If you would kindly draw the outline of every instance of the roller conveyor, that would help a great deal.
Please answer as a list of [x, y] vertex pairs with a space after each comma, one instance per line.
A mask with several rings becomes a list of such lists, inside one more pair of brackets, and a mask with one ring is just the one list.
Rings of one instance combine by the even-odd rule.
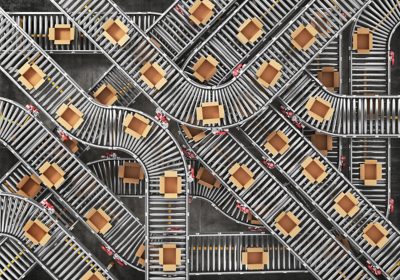
[[[298, 130], [277, 111], [272, 109], [247, 124], [241, 128], [245, 135], [261, 153], [277, 164], [278, 169], [299, 191], [305, 195], [314, 206], [321, 211], [344, 236], [368, 259], [379, 266], [384, 274], [396, 278], [400, 272], [398, 268], [392, 271], [390, 268], [396, 264], [400, 257], [400, 251], [396, 248], [400, 247], [400, 233], [396, 227], [353, 185], [308, 141], [301, 134]], [[267, 135], [274, 131], [282, 131], [289, 139], [289, 149], [283, 154], [272, 155], [263, 148]], [[388, 232], [388, 243], [382, 247], [371, 246], [363, 236], [363, 231], [370, 223], [380, 223]], [[343, 217], [334, 209], [335, 199], [343, 193], [350, 193], [357, 199], [359, 209], [353, 217]], [[307, 159], [317, 159], [324, 167], [324, 178], [319, 182], [311, 182], [304, 174], [304, 164]]]

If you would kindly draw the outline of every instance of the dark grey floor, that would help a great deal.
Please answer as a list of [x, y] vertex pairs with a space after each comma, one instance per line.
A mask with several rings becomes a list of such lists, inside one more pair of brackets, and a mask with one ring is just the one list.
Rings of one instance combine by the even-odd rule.
[[[190, 233], [233, 232], [245, 231], [246, 227], [232, 221], [216, 210], [206, 201], [199, 199], [195, 199], [190, 206]], [[103, 55], [75, 55], [72, 61], [70, 55], [54, 55], [55, 60], [86, 90], [98, 79], [111, 64]], [[56, 11], [49, 0], [0, 0], [0, 6], [7, 11]], [[163, 12], [173, 0], [114, 0], [126, 11], [148, 11]], [[206, 280], [220, 279], [225, 280], [237, 280], [245, 278], [249, 280], [269, 279], [274, 280], [304, 280], [313, 279], [309, 274], [290, 274], [286, 275], [208, 276], [194, 277], [191, 279]], [[78, 224], [73, 231], [80, 239], [106, 266], [111, 260], [106, 254], [101, 251], [99, 243], [92, 236], [84, 226]], [[30, 103], [26, 98], [0, 71], [0, 95], [17, 101], [22, 104]], [[144, 279], [143, 273], [129, 268], [116, 267], [111, 270], [118, 279]], [[0, 176], [4, 174], [17, 160], [7, 149], [1, 148], [0, 155], [2, 162], [0, 166]], [[124, 203], [143, 221], [144, 217], [144, 199], [123, 199]], [[400, 170], [400, 138], [392, 141], [393, 146], [392, 153], [392, 170]], [[400, 172], [392, 172], [392, 196], [400, 206], [400, 190], [399, 186], [400, 178]], [[40, 267], [36, 267], [26, 278], [30, 280], [44, 280], [51, 279]], [[141, 98], [138, 106], [142, 110], [153, 114], [154, 109], [146, 99]], [[397, 226], [400, 222], [400, 207], [396, 207], [396, 213], [391, 217]], [[393, 48], [400, 50], [400, 32], [396, 32]], [[394, 79], [393, 84], [393, 93], [399, 93], [400, 79]], [[85, 161], [95, 158], [99, 151], [92, 150], [85, 157]], [[400, 73], [399, 62], [392, 70], [394, 78]], [[396, 57], [400, 57], [399, 52]]]

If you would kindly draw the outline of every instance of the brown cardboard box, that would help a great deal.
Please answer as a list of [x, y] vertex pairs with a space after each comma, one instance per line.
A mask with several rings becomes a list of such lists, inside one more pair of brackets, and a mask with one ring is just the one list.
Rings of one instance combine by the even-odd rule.
[[289, 147], [288, 142], [289, 144], [289, 138], [282, 132], [284, 131], [274, 131], [268, 135], [266, 141], [265, 145], [264, 143], [264, 148], [274, 155], [274, 156], [278, 154], [283, 154], [287, 151]]
[[197, 142], [204, 138], [206, 135], [204, 130], [196, 128], [190, 127], [191, 126], [182, 125], [182, 129], [185, 134], [186, 135], [188, 139], [193, 139], [194, 142]]
[[141, 266], [145, 266], [145, 246], [143, 243], [138, 249], [135, 255], [137, 258], [138, 256], [138, 262]]
[[65, 180], [63, 176], [65, 175], [65, 172], [55, 163], [50, 164], [49, 162], [45, 162], [39, 169], [39, 171], [41, 174], [39, 178], [48, 188], [52, 188], [53, 187], [57, 190]]
[[257, 18], [252, 18], [244, 21], [242, 25], [239, 28], [237, 36], [240, 42], [244, 44], [250, 43], [254, 43], [264, 32], [263, 29], [263, 25], [259, 19]]
[[108, 84], [104, 84], [98, 88], [93, 95], [95, 99], [99, 102], [104, 105], [113, 105], [118, 99], [117, 92], [115, 88], [112, 85]]
[[177, 266], [182, 264], [181, 263], [181, 249], [177, 248], [176, 249], [176, 244], [163, 244], [163, 247], [159, 249], [159, 264], [163, 266], [163, 271], [176, 271]]
[[18, 70], [18, 72], [21, 76], [17, 79], [29, 90], [33, 89], [38, 89], [45, 81], [44, 76], [45, 78], [45, 73], [35, 64], [30, 65], [28, 63], [24, 65]]
[[289, 236], [293, 238], [294, 237], [300, 232], [301, 228], [299, 227], [300, 221], [292, 212], [288, 211], [287, 212], [283, 212], [278, 215], [275, 220], [275, 225], [278, 230], [286, 237]]
[[137, 184], [142, 180], [144, 179], [144, 172], [139, 163], [133, 163], [125, 162], [123, 165], [118, 167], [118, 177], [123, 179], [124, 184]]
[[309, 49], [316, 40], [316, 37], [318, 33], [316, 29], [310, 24], [306, 26], [302, 24], [291, 34], [292, 39], [292, 43], [295, 47], [296, 49], [305, 51]]
[[331, 151], [333, 147], [333, 140], [332, 136], [325, 134], [316, 133], [311, 136], [311, 141], [314, 146], [325, 156], [327, 156], [329, 151]]
[[383, 248], [389, 240], [387, 237], [388, 236], [388, 232], [380, 223], [376, 222], [375, 223], [371, 223], [366, 226], [363, 231], [363, 237], [370, 245], [374, 247]]
[[182, 194], [182, 179], [181, 177], [177, 175], [177, 171], [165, 171], [163, 176], [160, 177], [160, 193], [165, 195], [164, 196], [164, 197], [169, 198], [177, 198], [178, 194]]
[[217, 71], [217, 67], [219, 63], [215, 58], [210, 55], [206, 56], [208, 57], [201, 56], [198, 60], [193, 66], [193, 75], [201, 82], [207, 81], [211, 80]]
[[105, 234], [106, 233], [110, 230], [112, 226], [109, 222], [111, 219], [101, 208], [97, 209], [93, 208], [86, 213], [84, 217], [87, 219], [86, 221], [93, 230], [97, 233]]
[[213, 10], [215, 5], [208, 0], [196, 0], [196, 1], [188, 10], [190, 14], [189, 19], [195, 23], [197, 25], [203, 24], [203, 25], [207, 24], [207, 23], [213, 15], [214, 14]]
[[215, 124], [220, 123], [220, 120], [224, 118], [225, 114], [223, 105], [219, 105], [219, 103], [217, 102], [206, 102], [201, 104], [201, 106], [196, 108], [196, 111], [197, 119], [203, 121], [203, 124]]
[[334, 208], [337, 211], [341, 217], [347, 217], [345, 216], [353, 217], [359, 210], [359, 205], [358, 207], [359, 202], [355, 196], [351, 193], [349, 192], [343, 193], [343, 191], [340, 195], [335, 198], [334, 203], [335, 201]]
[[37, 219], [35, 220], [30, 220], [24, 225], [23, 229], [25, 237], [29, 239], [34, 245], [44, 245], [48, 242], [51, 237], [49, 233], [49, 228], [39, 220]]
[[277, 82], [280, 78], [282, 74], [281, 69], [282, 69], [282, 65], [280, 65], [277, 61], [273, 60], [272, 60], [268, 62], [264, 62], [256, 72], [257, 80], [262, 86], [267, 87], [271, 87], [275, 86]]
[[340, 77], [339, 72], [334, 69], [333, 67], [323, 67], [321, 71], [318, 74], [318, 80], [330, 91], [334, 91], [334, 90], [339, 88], [340, 84]]
[[86, 272], [80, 280], [106, 280], [106, 278], [98, 271], [95, 272], [89, 271], [87, 272]]
[[264, 249], [260, 247], [256, 247], [254, 248], [247, 248], [245, 252], [242, 252], [242, 264], [246, 265], [248, 270], [263, 270], [265, 266], [269, 264], [269, 256], [268, 252], [264, 251]]
[[309, 115], [310, 116], [315, 119], [319, 122], [323, 122], [325, 120], [330, 120], [332, 117], [334, 110], [335, 109], [331, 107], [331, 103], [325, 100], [320, 97], [310, 97], [307, 102], [305, 108], [306, 108]]
[[255, 219], [253, 214], [249, 212], [247, 215], [247, 222], [248, 222], [254, 225], [261, 225], [261, 222], [259, 220]]
[[64, 104], [62, 104], [56, 113], [58, 117], [57, 120], [63, 127], [69, 131], [73, 129], [77, 129], [83, 122], [84, 121], [83, 117], [83, 113], [79, 110], [72, 104], [68, 105]]
[[75, 34], [75, 30], [73, 27], [72, 29], [70, 24], [56, 24], [53, 28], [49, 28], [49, 39], [50, 41], [54, 41], [54, 44], [59, 45], [69, 45], [74, 39]]
[[129, 30], [127, 26], [118, 18], [116, 20], [110, 19], [105, 22], [102, 27], [104, 31], [103, 33], [104, 37], [108, 39], [113, 45], [118, 44], [119, 46], [123, 46], [128, 40], [129, 39], [129, 35], [127, 34]]
[[165, 77], [166, 76], [166, 72], [162, 69], [160, 65], [156, 63], [150, 64], [148, 61], [140, 70], [141, 75], [140, 78], [141, 79], [151, 88], [155, 88], [158, 90], [162, 88], [166, 83], [167, 81]]
[[32, 174], [31, 176], [26, 175], [21, 179], [17, 185], [18, 191], [16, 193], [29, 198], [33, 198], [40, 192], [41, 188], [41, 182], [38, 177]]
[[301, 165], [303, 169], [303, 174], [310, 182], [315, 183], [320, 183], [327, 177], [327, 173], [325, 172], [326, 168], [317, 158], [312, 159], [310, 156], [305, 159]]
[[377, 160], [365, 160], [363, 164], [360, 165], [360, 179], [364, 181], [364, 185], [367, 186], [376, 186], [378, 182], [378, 180], [382, 180], [382, 164], [377, 162]]
[[196, 177], [198, 184], [199, 184], [208, 188], [219, 188], [221, 185], [219, 181], [214, 177], [212, 173], [203, 167], [200, 167], [197, 173]]
[[150, 123], [150, 120], [142, 116], [137, 113], [133, 114], [135, 115], [129, 114], [124, 118], [123, 124], [125, 128], [125, 132], [137, 139], [140, 139], [141, 137], [146, 138], [149, 133], [152, 126]]
[[244, 188], [246, 189], [250, 187], [254, 182], [255, 181], [253, 177], [254, 175], [253, 173], [246, 165], [242, 164], [236, 163], [228, 171], [231, 176], [230, 176], [229, 180], [239, 189]]
[[353, 50], [357, 50], [358, 53], [363, 54], [369, 54], [370, 52], [373, 47], [373, 33], [367, 28], [358, 28], [354, 35], [353, 36]]
[[79, 149], [78, 145], [78, 141], [74, 139], [69, 139], [71, 140], [64, 141], [64, 143], [69, 149], [72, 153], [76, 153]]

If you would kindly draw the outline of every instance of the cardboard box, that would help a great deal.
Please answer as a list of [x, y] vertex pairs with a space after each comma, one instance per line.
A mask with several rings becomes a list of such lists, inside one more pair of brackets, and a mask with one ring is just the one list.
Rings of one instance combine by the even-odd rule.
[[144, 173], [142, 168], [140, 164], [138, 163], [133, 163], [125, 162], [122, 166], [118, 166], [118, 177], [123, 179], [123, 183], [126, 184], [137, 184], [142, 180], [144, 179]]
[[246, 165], [242, 164], [236, 163], [228, 171], [230, 175], [231, 175], [229, 179], [236, 187], [240, 189], [243, 188], [247, 189], [248, 188], [253, 184], [255, 180], [253, 178], [254, 174], [253, 173]]
[[282, 65], [280, 65], [277, 61], [273, 60], [272, 60], [268, 62], [264, 62], [256, 72], [256, 76], [258, 77], [257, 81], [263, 86], [266, 87], [270, 87], [275, 86], [277, 82], [280, 78], [282, 74], [281, 69], [282, 69]]
[[166, 72], [162, 69], [160, 65], [156, 63], [150, 64], [148, 61], [140, 70], [141, 75], [140, 78], [141, 79], [151, 88], [155, 88], [158, 90], [160, 89], [166, 84], [167, 80], [165, 77], [166, 76]]
[[38, 169], [41, 174], [39, 178], [48, 188], [52, 188], [53, 187], [57, 190], [62, 184], [65, 180], [63, 176], [65, 175], [65, 172], [57, 165], [59, 164], [46, 162]]
[[325, 100], [320, 97], [310, 97], [307, 102], [305, 108], [306, 108], [309, 115], [310, 116], [319, 122], [323, 122], [324, 120], [328, 120], [327, 121], [331, 119], [334, 111], [334, 108], [331, 107], [331, 103]]
[[70, 139], [68, 140], [63, 142], [68, 148], [72, 153], [76, 153], [79, 149], [78, 145], [78, 141], [74, 139]]
[[263, 270], [265, 266], [269, 264], [269, 256], [268, 252], [264, 251], [264, 249], [260, 247], [255, 247], [253, 248], [247, 248], [245, 252], [242, 252], [242, 264], [246, 265], [248, 270]]
[[98, 271], [95, 272], [89, 271], [87, 272], [86, 272], [80, 280], [106, 280], [106, 278]]
[[31, 176], [26, 175], [18, 182], [17, 186], [18, 190], [16, 193], [29, 198], [33, 198], [40, 192], [41, 188], [41, 182], [38, 177], [32, 174]]
[[370, 245], [374, 247], [383, 248], [389, 240], [388, 241], [387, 235], [388, 237], [388, 232], [380, 223], [376, 222], [375, 223], [371, 223], [366, 226], [363, 231], [363, 237]]
[[196, 180], [197, 178], [197, 183], [208, 188], [219, 188], [221, 185], [221, 183], [215, 178], [211, 172], [203, 167], [200, 167], [198, 171], [197, 170]]
[[310, 182], [315, 183], [320, 183], [327, 177], [327, 173], [325, 172], [326, 168], [318, 159], [314, 159], [309, 156], [305, 159], [301, 165], [303, 169], [303, 174]]
[[182, 125], [182, 129], [188, 139], [192, 139], [195, 142], [197, 142], [204, 138], [206, 135], [204, 130], [188, 126], [184, 125]]
[[110, 106], [114, 104], [118, 99], [117, 92], [115, 88], [111, 85], [109, 84], [104, 84], [98, 88], [93, 95], [95, 99], [99, 102], [104, 105], [108, 105]]
[[83, 117], [83, 113], [72, 104], [68, 105], [64, 104], [62, 104], [56, 113], [58, 117], [57, 120], [63, 127], [69, 131], [73, 129], [77, 129], [83, 122], [84, 121]]
[[18, 70], [18, 72], [21, 76], [17, 79], [29, 90], [33, 89], [38, 89], [45, 81], [44, 76], [45, 78], [45, 73], [35, 64], [30, 65], [28, 63], [24, 65]]
[[252, 18], [244, 21], [242, 25], [239, 28], [238, 32], [237, 37], [241, 43], [245, 44], [249, 43], [253, 43], [260, 37], [261, 37], [264, 32], [263, 29], [263, 25], [259, 19], [257, 18]]
[[217, 67], [219, 63], [215, 58], [210, 55], [206, 56], [208, 57], [201, 56], [198, 60], [193, 66], [193, 75], [201, 82], [207, 81], [211, 80], [217, 71]]
[[189, 18], [192, 21], [197, 25], [203, 24], [203, 25], [207, 24], [207, 23], [213, 15], [214, 13], [213, 8], [214, 10], [215, 5], [208, 0], [196, 0], [194, 4], [189, 8], [188, 12], [190, 13]]
[[56, 24], [53, 28], [49, 28], [49, 39], [50, 41], [54, 41], [54, 44], [59, 45], [69, 45], [74, 39], [75, 34], [75, 30], [73, 27], [72, 29], [70, 24]]
[[51, 237], [49, 233], [49, 228], [39, 220], [37, 219], [35, 220], [30, 220], [23, 226], [24, 236], [27, 238], [35, 245], [44, 245], [48, 242]]
[[378, 180], [382, 180], [382, 164], [377, 162], [377, 160], [365, 160], [363, 164], [360, 165], [360, 179], [364, 181], [364, 185], [367, 186], [376, 186], [378, 182]]
[[355, 196], [351, 193], [349, 192], [343, 193], [343, 191], [340, 195], [335, 198], [334, 203], [335, 201], [334, 208], [337, 211], [341, 217], [347, 217], [345, 216], [353, 217], [359, 210], [359, 202]]
[[333, 147], [333, 140], [332, 136], [326, 134], [316, 133], [311, 136], [311, 141], [314, 146], [325, 156], [327, 156], [329, 151], [331, 151]]
[[160, 194], [164, 194], [164, 197], [169, 198], [177, 198], [179, 193], [180, 195], [182, 192], [182, 179], [181, 177], [177, 175], [177, 171], [165, 171], [163, 176], [160, 177]]
[[321, 71], [318, 74], [318, 80], [330, 91], [334, 91], [334, 90], [339, 88], [340, 84], [340, 76], [338, 71], [337, 71], [332, 67], [323, 67]]
[[108, 39], [113, 45], [118, 44], [119, 46], [123, 46], [129, 39], [129, 35], [127, 34], [129, 30], [127, 26], [118, 18], [116, 20], [110, 19], [105, 22], [102, 27], [104, 31], [103, 33], [104, 37]]
[[253, 214], [249, 212], [247, 215], [247, 222], [248, 222], [254, 225], [261, 225], [261, 222], [259, 220], [255, 219]]
[[268, 135], [264, 147], [268, 151], [275, 156], [275, 155], [279, 154], [283, 154], [288, 150], [289, 146], [289, 138], [282, 132], [284, 131], [274, 131]]
[[367, 28], [358, 28], [356, 32], [353, 35], [353, 50], [358, 50], [356, 51], [360, 54], [369, 54], [373, 47], [373, 33]]
[[110, 230], [112, 226], [109, 222], [111, 219], [101, 208], [97, 209], [93, 208], [86, 213], [84, 217], [87, 219], [86, 221], [93, 230], [97, 233], [105, 234]]
[[302, 24], [291, 34], [292, 42], [292, 43], [296, 49], [305, 51], [309, 49], [314, 43], [316, 41], [316, 37], [318, 33], [318, 32], [310, 23], [306, 26]]
[[150, 120], [142, 116], [137, 113], [133, 114], [135, 115], [129, 114], [127, 115], [124, 120], [123, 124], [125, 128], [125, 132], [137, 139], [140, 139], [141, 137], [146, 138], [149, 133], [152, 126], [150, 123]]
[[182, 264], [181, 263], [181, 249], [177, 248], [176, 249], [176, 244], [163, 244], [163, 247], [159, 249], [159, 264], [163, 266], [163, 271], [176, 271], [177, 266]]
[[293, 238], [294, 237], [300, 232], [301, 228], [299, 227], [300, 221], [292, 212], [288, 211], [280, 213], [276, 218], [275, 221], [275, 225], [278, 230], [286, 237], [289, 236]]
[[145, 266], [145, 246], [143, 243], [138, 249], [135, 255], [137, 258], [138, 256], [138, 262], [141, 266]]
[[220, 120], [224, 118], [225, 114], [223, 105], [219, 105], [219, 103], [217, 102], [206, 102], [201, 104], [201, 106], [196, 108], [196, 111], [197, 119], [203, 121], [203, 124], [216, 124], [220, 123]]

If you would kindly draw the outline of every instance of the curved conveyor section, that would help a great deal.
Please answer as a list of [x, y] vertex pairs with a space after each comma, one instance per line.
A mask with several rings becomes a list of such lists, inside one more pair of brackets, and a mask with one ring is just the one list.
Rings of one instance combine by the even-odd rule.
[[[74, 127], [64, 119], [62, 125], [81, 141], [85, 143], [103, 148], [118, 149], [129, 153], [142, 163], [144, 169], [148, 191], [146, 195], [147, 205], [147, 221], [146, 225], [149, 251], [145, 256], [150, 256], [146, 271], [150, 271], [155, 275], [168, 275], [183, 279], [187, 277], [186, 260], [187, 242], [186, 238], [187, 218], [186, 164], [178, 145], [169, 132], [150, 117], [140, 112], [128, 109], [116, 107], [105, 107], [95, 102], [36, 44], [23, 32], [5, 12], [1, 10], [0, 25], [5, 35], [0, 42], [2, 50], [16, 50], [9, 52], [3, 52], [1, 56], [1, 70], [56, 123], [63, 116], [75, 122]], [[102, 196], [109, 208], [106, 212], [116, 216], [110, 223], [115, 225], [102, 238], [123, 258], [130, 264], [135, 264], [138, 258], [135, 249], [140, 245], [143, 228], [139, 222], [111, 192], [102, 184], [95, 184], [95, 190], [90, 193], [80, 191], [79, 186], [88, 188], [89, 182], [77, 177], [77, 185], [71, 191], [60, 189], [56, 191], [81, 217], [88, 212], [87, 200], [97, 204]], [[36, 89], [26, 90], [20, 85], [18, 70], [28, 64], [34, 64], [46, 74], [42, 85]], [[158, 259], [158, 249], [167, 243], [174, 243], [181, 252], [181, 259], [176, 272], [165, 272]], [[181, 190], [176, 197], [166, 197], [161, 192], [161, 177], [170, 176], [171, 172], [180, 179], [176, 181], [181, 183]], [[60, 109], [69, 105], [68, 114], [60, 113]], [[81, 195], [88, 196], [83, 205]], [[98, 186], [100, 193], [95, 194]], [[177, 229], [170, 231], [171, 226]], [[18, 48], [14, 45], [19, 42]], [[76, 171], [85, 172], [81, 169]], [[68, 117], [72, 114], [72, 119]]]
[[[290, 109], [292, 109], [304, 123], [318, 131], [338, 136], [347, 137], [367, 136], [370, 137], [394, 137], [400, 134], [400, 96], [345, 96], [332, 93], [324, 88], [318, 80], [309, 74], [302, 76], [292, 87], [280, 96]], [[320, 121], [309, 115], [306, 105], [309, 99], [318, 97], [329, 102], [334, 111], [331, 118]]]
[[[83, 0], [76, 1], [58, 0], [53, 0], [53, 2], [75, 25], [84, 34], [116, 65], [122, 70], [135, 86], [139, 89], [153, 102], [162, 109], [172, 118], [180, 122], [195, 126], [205, 127], [209, 125], [226, 127], [235, 125], [240, 123], [267, 107], [271, 97], [285, 90], [287, 86], [303, 73], [304, 68], [320, 53], [339, 32], [345, 28], [370, 1], [353, 0], [349, 1], [341, 0], [332, 2], [327, 0], [315, 1], [310, 1], [296, 18], [286, 26], [282, 30], [274, 39], [261, 50], [237, 78], [223, 85], [216, 87], [210, 87], [195, 83], [171, 60], [154, 45], [150, 38], [142, 32], [116, 4], [108, 0], [93, 1], [89, 4]], [[316, 36], [316, 40], [307, 51], [288, 50], [288, 46], [292, 45], [291, 34], [302, 24], [309, 24], [315, 16], [317, 10], [324, 15], [324, 20], [318, 22], [318, 28], [322, 34]], [[128, 29], [127, 33], [129, 40], [121, 48], [113, 44], [102, 35], [104, 30], [102, 26], [109, 19], [119, 19]], [[263, 63], [275, 60], [282, 66], [281, 75], [275, 86], [266, 88], [256, 81], [257, 77], [256, 73]], [[218, 102], [224, 109], [213, 107], [219, 110], [217, 114], [220, 118], [218, 123], [203, 122], [201, 114], [196, 115], [196, 108], [207, 102]], [[148, 68], [142, 68], [147, 63], [157, 63], [165, 72], [166, 84], [162, 78], [164, 73], [160, 70], [156, 71], [162, 75], [150, 76], [154, 83], [141, 79], [141, 69], [144, 74]], [[210, 118], [206, 112], [204, 118]]]
[[[345, 277], [352, 279], [375, 279], [360, 261], [336, 239], [334, 235], [320, 223], [294, 195], [270, 173], [264, 165], [257, 159], [240, 143], [230, 135], [220, 136], [205, 131], [206, 136], [197, 142], [186, 139], [201, 163], [214, 173], [224, 187], [236, 197], [238, 201], [249, 209], [254, 215], [268, 230], [271, 234], [292, 252], [302, 263], [306, 269], [318, 279], [331, 279]], [[232, 180], [232, 176], [237, 173], [231, 169], [237, 164], [243, 165], [249, 169], [254, 180], [248, 188], [241, 188]], [[276, 225], [282, 215], [287, 217], [285, 212], [298, 218], [301, 233], [293, 235], [286, 234]], [[250, 180], [248, 176], [246, 180], [240, 179], [243, 176], [237, 177], [245, 184]]]
[[[292, 124], [277, 111], [272, 109], [264, 113], [242, 127], [241, 131], [264, 156], [275, 163], [281, 174], [307, 198], [350, 242], [363, 255], [381, 268], [383, 273], [388, 277], [398, 278], [400, 274], [400, 267], [393, 271], [390, 269], [397, 264], [400, 257], [400, 232], [368, 199], [312, 145]], [[282, 132], [288, 138], [287, 142], [290, 147], [283, 153], [274, 155], [264, 148], [267, 136], [274, 132]], [[386, 236], [389, 240], [382, 246], [372, 246], [363, 236], [366, 226], [378, 222], [387, 232]], [[353, 207], [358, 207], [354, 214], [342, 215], [336, 208], [335, 203], [341, 205], [343, 200], [338, 199], [341, 194], [351, 195], [355, 200]], [[321, 178], [314, 182], [304, 175], [304, 170], [311, 170], [311, 164], [306, 164], [308, 159], [319, 161], [324, 170], [320, 172], [314, 168], [310, 173], [313, 178]], [[318, 177], [323, 173], [326, 177]]]
[[[72, 234], [61, 225], [54, 218], [47, 214], [45, 210], [35, 202], [13, 194], [0, 193], [0, 236], [7, 237], [14, 241], [6, 244], [2, 244], [0, 251], [6, 253], [17, 252], [19, 254], [25, 251], [51, 275], [55, 279], [64, 280], [82, 278], [86, 273], [97, 272], [107, 279], [116, 279], [107, 270], [83, 245], [78, 242]], [[45, 226], [47, 233], [45, 237], [47, 241], [40, 244], [28, 238], [25, 232], [32, 233], [32, 236], [36, 236], [31, 228], [36, 226], [37, 231], [41, 230], [40, 226]], [[7, 120], [14, 121], [14, 119], [3, 119], [1, 125], [2, 126], [1, 139], [8, 138], [5, 134], [8, 130], [15, 137], [15, 126], [11, 129], [7, 130], [5, 124]], [[14, 106], [15, 113], [24, 111], [9, 102], [10, 107]], [[7, 101], [1, 100], [3, 106]], [[7, 275], [0, 275], [4, 277]]]

